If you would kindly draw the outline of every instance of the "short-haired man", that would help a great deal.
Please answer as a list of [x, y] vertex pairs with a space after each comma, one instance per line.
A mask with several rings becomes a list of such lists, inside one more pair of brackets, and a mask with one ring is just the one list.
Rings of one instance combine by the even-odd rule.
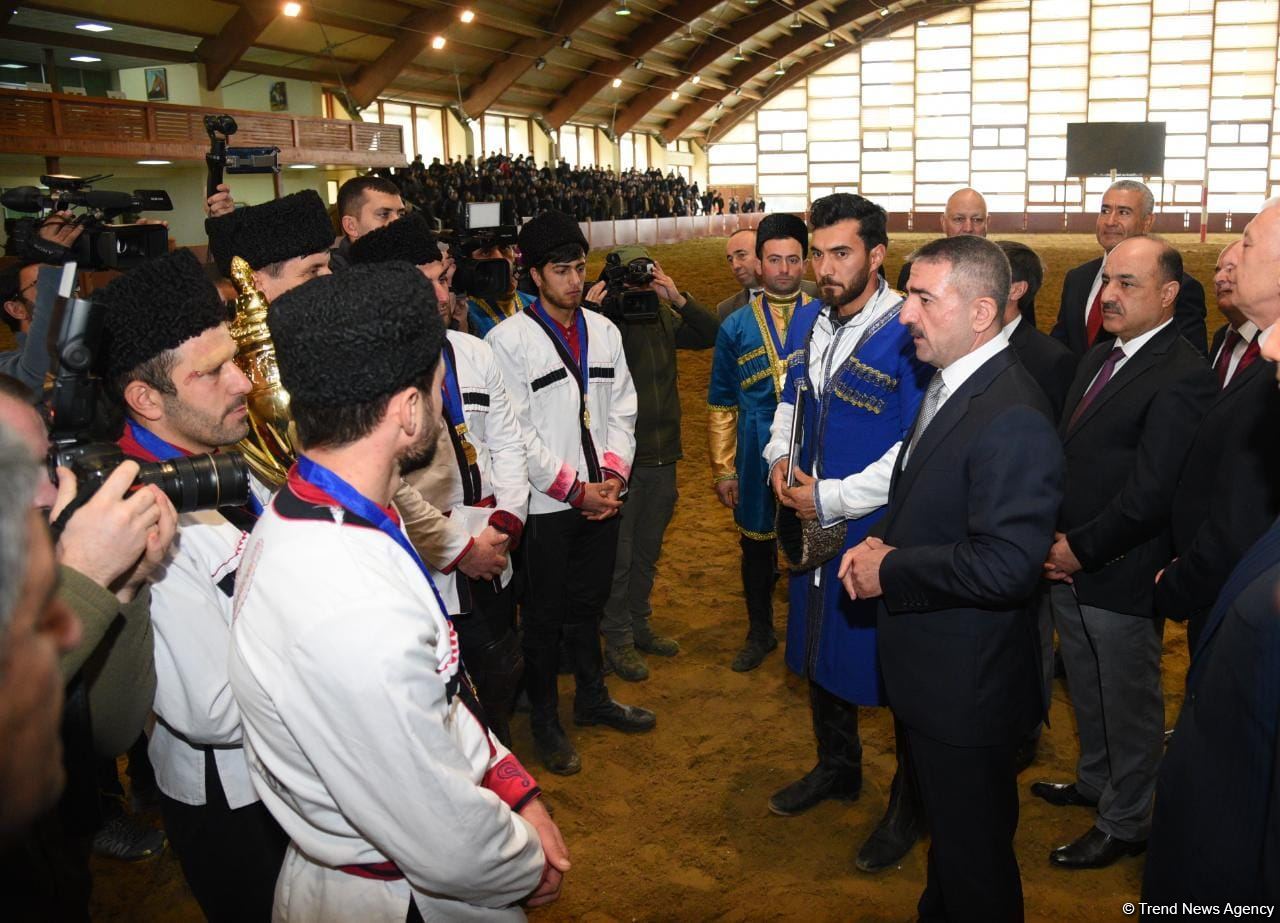
[[0, 736], [6, 744], [0, 750], [0, 836], [11, 838], [57, 801], [65, 780], [60, 729], [64, 697], [59, 658], [76, 647], [81, 635], [80, 623], [57, 594], [57, 567], [47, 525], [33, 502], [38, 476], [28, 447], [6, 427], [0, 426]]
[[254, 284], [269, 302], [290, 289], [310, 279], [330, 272], [330, 248], [333, 238], [333, 229], [323, 202], [314, 190], [304, 190], [268, 202], [235, 210], [220, 217], [209, 217], [205, 224], [209, 239], [209, 250], [222, 276], [230, 279], [232, 258], [238, 256], [246, 260], [253, 271]]
[[430, 462], [441, 424], [442, 326], [430, 285], [417, 269], [402, 262], [357, 267], [298, 287], [272, 306], [269, 317], [283, 385], [287, 388], [303, 454], [250, 537], [246, 553], [252, 567], [237, 584], [230, 664], [232, 688], [243, 713], [255, 787], [292, 838], [276, 890], [275, 919], [521, 919], [520, 899], [534, 905], [554, 900], [568, 863], [561, 836], [538, 799], [538, 786], [487, 727], [460, 658], [454, 631], [431, 578], [390, 505], [403, 467]]
[[[231, 599], [248, 526], [269, 497], [269, 490], [252, 477], [250, 509], [190, 512], [179, 516], [179, 535], [162, 575], [151, 588], [156, 657], [155, 725], [148, 751], [161, 795], [166, 830], [197, 901], [211, 920], [269, 919], [274, 886], [286, 840], [254, 792], [243, 750], [239, 713], [229, 691], [226, 658], [230, 640]], [[102, 308], [107, 342], [105, 359], [109, 392], [127, 419], [120, 444], [126, 455], [139, 460], [157, 461], [229, 448], [248, 433], [246, 398], [251, 384], [235, 363], [236, 345], [228, 329], [226, 305], [190, 251], [181, 250], [133, 269], [94, 295]]]
[[339, 189], [336, 204], [341, 237], [331, 251], [330, 264], [332, 270], [339, 271], [350, 266], [349, 253], [351, 245], [365, 235], [404, 217], [408, 212], [399, 188], [391, 179], [373, 173], [346, 180]]
[[[1050, 334], [1065, 343], [1078, 358], [1099, 342], [1110, 341], [1112, 337], [1103, 321], [1102, 296], [1102, 277], [1108, 255], [1121, 241], [1150, 233], [1154, 220], [1154, 198], [1147, 185], [1133, 180], [1118, 180], [1104, 193], [1095, 230], [1097, 241], [1104, 251], [1103, 256], [1069, 270], [1064, 279], [1058, 318]], [[1206, 355], [1205, 299], [1202, 285], [1185, 272], [1181, 274], [1174, 314], [1175, 327], [1202, 356]]]
[[[519, 545], [528, 508], [529, 484], [524, 440], [491, 349], [478, 338], [451, 328], [443, 344], [442, 406], [446, 425], [437, 428], [434, 465], [403, 469], [406, 484], [433, 508], [447, 512], [443, 533], [420, 529], [419, 504], [399, 490], [395, 498], [410, 537], [428, 564], [458, 633], [460, 649], [492, 730], [506, 746], [511, 746], [508, 719], [523, 665], [519, 642], [515, 632], [515, 602], [509, 556]], [[420, 215], [415, 213], [360, 238], [350, 250], [352, 265], [383, 264], [399, 260], [417, 266], [432, 285], [437, 305], [447, 310], [451, 302], [446, 277], [447, 267], [436, 238]]]
[[1199, 423], [1216, 392], [1216, 381], [1198, 351], [1182, 337], [1173, 319], [1183, 265], [1179, 253], [1160, 238], [1140, 236], [1118, 242], [1108, 255], [1102, 278], [1101, 309], [1108, 340], [1093, 347], [1080, 364], [1058, 426], [1067, 457], [1067, 482], [1056, 534], [1043, 568], [1052, 584], [1048, 594], [1072, 697], [1081, 745], [1074, 783], [1034, 782], [1030, 791], [1052, 804], [1096, 807], [1096, 821], [1083, 835], [1051, 852], [1051, 863], [1063, 868], [1100, 868], [1145, 849], [1164, 730], [1160, 669], [1164, 620], [1153, 610], [1152, 592], [1157, 573], [1168, 563], [1167, 534], [1178, 475]]
[[1236, 240], [1224, 248], [1217, 259], [1213, 281], [1218, 308], [1227, 320], [1213, 335], [1209, 352], [1209, 359], [1222, 388], [1226, 388], [1238, 374], [1242, 374], [1258, 357], [1260, 349], [1257, 341], [1260, 330], [1249, 318], [1245, 317], [1236, 302], [1235, 283], [1237, 264], [1243, 244], [1242, 240]]
[[[741, 288], [738, 292], [718, 304], [716, 311], [721, 322], [735, 311], [751, 302], [763, 289], [759, 259], [756, 253], [757, 230], [753, 228], [741, 228], [730, 235], [726, 242], [726, 258], [731, 271]], [[817, 286], [808, 279], [801, 279], [801, 289], [807, 294], [815, 298], [819, 293]]]
[[972, 235], [935, 240], [917, 252], [900, 321], [910, 328], [918, 358], [937, 368], [896, 464], [887, 510], [872, 536], [846, 553], [839, 573], [852, 597], [881, 599], [877, 626], [880, 666], [891, 708], [907, 732], [907, 744], [931, 836], [926, 885], [917, 910], [920, 919], [1022, 920], [1021, 880], [1013, 844], [1019, 814], [1013, 752], [1045, 713], [1037, 676], [1035, 631], [1029, 609], [1061, 496], [1063, 461], [1044, 395], [1007, 347], [1000, 320], [1010, 284], [1009, 264], [996, 245]]
[[[908, 330], [897, 322], [903, 299], [878, 275], [888, 244], [885, 210], [861, 196], [841, 192], [816, 200], [810, 209], [812, 265], [823, 299], [798, 309], [785, 342], [786, 384], [775, 412], [765, 456], [775, 497], [800, 518], [830, 529], [844, 525], [843, 551], [861, 542], [883, 513], [896, 457], [913, 422], [932, 370], [917, 359]], [[819, 761], [807, 775], [772, 795], [769, 809], [784, 816], [799, 814], [827, 798], [856, 799], [863, 783], [857, 707], [886, 705], [876, 657], [876, 603], [849, 599], [836, 576], [840, 559], [836, 557], [806, 572], [792, 571], [786, 653], [787, 667], [807, 680]], [[899, 740], [897, 769], [886, 814], [857, 857], [858, 868], [875, 872], [899, 861], [919, 836], [921, 821], [909, 768], [903, 763], [905, 740]], [[796, 412], [801, 413], [800, 457], [791, 457], [791, 434]], [[788, 464], [794, 469], [794, 486], [784, 480]]]
[[[1207, 902], [1221, 905], [1241, 901], [1274, 904], [1280, 893], [1280, 761], [1280, 621], [1276, 590], [1280, 577], [1280, 524], [1272, 524], [1234, 567], [1205, 620], [1188, 671], [1182, 709], [1159, 773], [1150, 846], [1144, 871], [1142, 900], [1154, 903]], [[1264, 330], [1261, 355], [1270, 379], [1280, 358], [1280, 338], [1275, 337], [1274, 322], [1280, 315], [1280, 211], [1272, 199], [1248, 225], [1238, 258], [1234, 289], [1235, 304], [1250, 321]], [[1273, 411], [1264, 424], [1270, 440], [1275, 440], [1276, 418]]]
[[495, 327], [488, 337], [525, 438], [531, 489], [529, 513], [524, 532], [526, 583], [521, 609], [526, 685], [532, 708], [531, 725], [537, 755], [553, 774], [578, 773], [581, 761], [559, 720], [557, 679], [561, 633], [574, 660], [576, 687], [573, 716], [577, 726], [603, 725], [625, 732], [646, 732], [657, 723], [653, 712], [613, 701], [605, 685], [599, 625], [612, 583], [618, 535], [618, 517], [634, 454], [637, 399], [617, 327], [597, 312], [582, 309], [588, 245], [575, 219], [553, 210], [523, 225], [518, 244], [540, 294], [534, 304]]
[[800, 288], [808, 247], [808, 231], [802, 219], [781, 212], [761, 220], [756, 237], [756, 253], [762, 268], [764, 286], [760, 295], [722, 321], [717, 337], [708, 391], [708, 436], [713, 486], [720, 503], [733, 510], [740, 537], [742, 579], [748, 617], [747, 639], [731, 664], [735, 672], [753, 671], [777, 645], [773, 619], [772, 590], [778, 578], [774, 496], [768, 484], [764, 453], [785, 375], [785, 342], [794, 313], [810, 302]]
[[[987, 237], [988, 231], [987, 217], [988, 213], [985, 198], [975, 189], [965, 187], [954, 192], [948, 199], [943, 212], [940, 216], [940, 228], [945, 237], [964, 235]], [[897, 288], [902, 291], [906, 291], [912, 262], [909, 258], [903, 265], [898, 276]], [[1030, 320], [1034, 327], [1034, 315]]]
[[1060, 417], [1067, 392], [1075, 373], [1076, 360], [1064, 344], [1038, 330], [1035, 325], [1035, 299], [1044, 278], [1044, 266], [1038, 254], [1027, 245], [1014, 241], [1002, 240], [996, 242], [1010, 262], [1012, 280], [1009, 298], [1002, 315], [1005, 334], [1013, 351], [1049, 399], [1055, 422]]

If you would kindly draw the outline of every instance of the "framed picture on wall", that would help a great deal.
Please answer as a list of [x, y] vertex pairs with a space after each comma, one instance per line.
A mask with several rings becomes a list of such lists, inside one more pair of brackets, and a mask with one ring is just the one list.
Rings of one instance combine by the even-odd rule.
[[271, 84], [269, 95], [270, 109], [273, 111], [282, 111], [288, 109], [287, 90], [287, 84], [283, 81], [278, 81]]
[[144, 73], [147, 101], [168, 101], [169, 97], [166, 67], [150, 67], [144, 69]]

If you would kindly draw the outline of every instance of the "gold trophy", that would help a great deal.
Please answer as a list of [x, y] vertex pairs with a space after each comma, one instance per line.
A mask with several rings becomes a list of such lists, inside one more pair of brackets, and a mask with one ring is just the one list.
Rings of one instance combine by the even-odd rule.
[[236, 363], [252, 383], [252, 389], [247, 399], [250, 432], [237, 446], [251, 469], [264, 483], [275, 489], [284, 484], [289, 470], [296, 459], [296, 433], [289, 409], [290, 397], [281, 385], [274, 347], [267, 323], [268, 301], [255, 285], [251, 268], [243, 258], [236, 256], [231, 261], [231, 279], [238, 293], [235, 303], [235, 315], [230, 330], [238, 345]]

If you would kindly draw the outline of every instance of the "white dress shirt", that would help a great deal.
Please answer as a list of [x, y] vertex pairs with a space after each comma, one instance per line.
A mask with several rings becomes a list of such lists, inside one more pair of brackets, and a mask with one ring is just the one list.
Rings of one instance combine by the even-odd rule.
[[[1118, 373], [1125, 363], [1139, 352], [1141, 348], [1172, 322], [1171, 318], [1149, 331], [1125, 342], [1115, 340], [1114, 345], [1123, 351], [1123, 355], [1114, 366], [1112, 373], [1113, 378]], [[1101, 366], [1097, 374], [1091, 379], [1089, 387], [1101, 372]]]
[[[1241, 360], [1250, 343], [1259, 333], [1258, 328], [1251, 321], [1245, 320], [1239, 328], [1230, 328], [1240, 337], [1234, 345], [1230, 356], [1223, 386], [1230, 384], [1239, 366]], [[1219, 350], [1212, 358], [1210, 365], [1216, 370], [1217, 364], [1221, 356], [1221, 346]], [[1224, 346], [1226, 338], [1224, 335]]]

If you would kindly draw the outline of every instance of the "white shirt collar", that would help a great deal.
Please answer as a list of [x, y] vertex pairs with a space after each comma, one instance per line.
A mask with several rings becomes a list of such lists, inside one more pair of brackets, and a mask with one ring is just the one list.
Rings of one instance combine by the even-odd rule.
[[1125, 359], [1131, 358], [1148, 342], [1173, 321], [1171, 316], [1168, 320], [1149, 331], [1126, 342], [1116, 341], [1116, 345], [1123, 350]]
[[956, 392], [967, 379], [991, 358], [1008, 346], [1008, 337], [1003, 328], [991, 339], [946, 367], [942, 369], [942, 378], [948, 397]]
[[1247, 343], [1251, 341], [1254, 337], [1258, 335], [1259, 331], [1255, 324], [1251, 321], [1245, 320], [1238, 328], [1234, 328], [1237, 334]]
[[1258, 335], [1257, 341], [1260, 348], [1264, 345], [1266, 341], [1276, 326], [1275, 322], [1273, 324], [1262, 330]]
[[[901, 301], [898, 294], [892, 290], [884, 279], [879, 279], [877, 290], [859, 312], [844, 322], [843, 327], [850, 329], [856, 329], [870, 324]], [[825, 303], [820, 314], [834, 327], [834, 317], [837, 309]]]
[[1001, 329], [1006, 338], [1010, 337], [1023, 319], [1020, 313], [1018, 315]]

